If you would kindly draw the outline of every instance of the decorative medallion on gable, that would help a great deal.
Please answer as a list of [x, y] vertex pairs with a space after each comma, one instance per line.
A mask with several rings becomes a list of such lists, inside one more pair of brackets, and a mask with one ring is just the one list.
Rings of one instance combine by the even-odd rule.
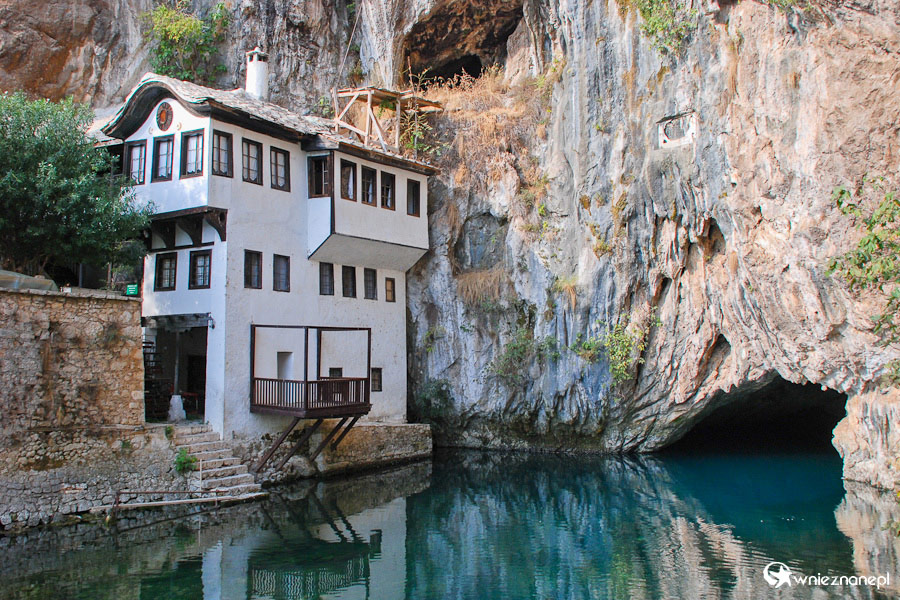
[[171, 106], [168, 102], [164, 102], [159, 105], [156, 115], [156, 122], [161, 131], [166, 131], [171, 126], [173, 119], [173, 110]]

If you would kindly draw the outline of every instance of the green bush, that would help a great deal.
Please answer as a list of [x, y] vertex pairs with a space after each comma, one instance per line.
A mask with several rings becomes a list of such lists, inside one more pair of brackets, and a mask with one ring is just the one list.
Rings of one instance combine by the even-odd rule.
[[655, 47], [662, 52], [675, 54], [681, 50], [688, 36], [697, 26], [698, 11], [694, 9], [688, 9], [683, 0], [630, 0], [630, 4], [636, 9], [642, 18], [641, 31], [651, 39]]
[[555, 360], [559, 358], [559, 353], [556, 340], [549, 336], [541, 340], [535, 338], [531, 329], [520, 325], [515, 331], [510, 341], [504, 345], [502, 352], [494, 361], [490, 368], [490, 372], [497, 376], [508, 385], [517, 385], [525, 382], [528, 367], [535, 358], [540, 360], [546, 357]]
[[632, 367], [643, 362], [643, 358], [639, 355], [645, 349], [645, 331], [629, 331], [627, 323], [620, 323], [605, 332], [600, 339], [608, 360], [611, 373], [615, 382], [620, 383], [628, 379]]
[[152, 68], [160, 74], [200, 83], [207, 83], [227, 69], [215, 61], [219, 46], [224, 40], [231, 18], [224, 1], [217, 3], [207, 17], [202, 18], [190, 13], [190, 2], [186, 0], [173, 0], [159, 5], [145, 15], [150, 25], [149, 37], [152, 44], [150, 59]]
[[[900, 197], [896, 191], [885, 191], [883, 178], [866, 178], [862, 185], [852, 191], [841, 185], [833, 191], [833, 199], [842, 213], [852, 217], [864, 234], [854, 249], [830, 261], [829, 274], [837, 274], [846, 280], [853, 290], [873, 289], [883, 294], [886, 301], [883, 311], [874, 317], [875, 326], [874, 331], [881, 336], [881, 345], [900, 344], [900, 322], [896, 318], [900, 308]], [[895, 384], [900, 384], [900, 359], [889, 364], [889, 379]]]
[[582, 333], [578, 333], [575, 341], [569, 349], [585, 361], [590, 363], [594, 363], [598, 361], [605, 347], [603, 337], [585, 337]]
[[198, 461], [197, 457], [189, 454], [185, 448], [181, 448], [176, 455], [174, 462], [175, 471], [180, 474], [184, 474], [196, 470]]

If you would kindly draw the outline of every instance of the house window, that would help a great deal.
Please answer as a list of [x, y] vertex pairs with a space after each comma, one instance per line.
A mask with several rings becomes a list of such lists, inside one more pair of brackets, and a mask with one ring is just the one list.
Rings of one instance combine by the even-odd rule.
[[389, 173], [381, 172], [381, 207], [393, 210], [395, 209], [395, 175]]
[[261, 278], [261, 271], [262, 253], [257, 251], [245, 250], [244, 265], [244, 284], [245, 288], [257, 289], [261, 289], [262, 285]]
[[341, 198], [354, 201], [356, 200], [356, 164], [352, 162], [344, 160], [341, 160]]
[[172, 135], [154, 139], [154, 149], [151, 178], [152, 181], [160, 181], [171, 180], [172, 176], [174, 137]]
[[201, 251], [195, 251], [190, 253], [190, 266], [189, 289], [201, 289], [210, 287], [211, 250], [203, 250]]
[[371, 368], [371, 392], [381, 392], [383, 389], [383, 377], [382, 368]]
[[377, 273], [375, 269], [366, 268], [364, 271], [364, 299], [377, 299]]
[[231, 177], [233, 176], [233, 172], [232, 135], [214, 130], [213, 135], [212, 164], [212, 173], [216, 175]]
[[356, 271], [355, 267], [349, 266], [342, 266], [342, 292], [344, 297], [355, 298], [356, 296]]
[[242, 139], [242, 165], [243, 181], [262, 185], [263, 181], [261, 160], [262, 150], [262, 144], [245, 139]]
[[315, 157], [310, 157], [308, 163], [309, 193], [309, 197], [324, 197], [330, 195], [329, 156], [317, 156]]
[[166, 253], [164, 254], [157, 254], [156, 259], [156, 274], [154, 286], [154, 291], [170, 291], [175, 289], [176, 285], [177, 253]]
[[127, 147], [127, 169], [126, 173], [134, 184], [143, 184], [145, 180], [146, 145], [146, 141], [129, 143]]
[[203, 167], [203, 132], [201, 131], [182, 133], [181, 162], [181, 176], [185, 177], [201, 175]]
[[343, 378], [343, 374], [342, 367], [330, 367], [329, 370], [328, 378], [333, 379], [338, 379]]
[[376, 182], [377, 172], [373, 169], [365, 167], [361, 167], [362, 199], [362, 203], [366, 204], [375, 205], [377, 200], [376, 195]]
[[416, 180], [410, 179], [407, 182], [407, 214], [411, 216], [420, 216], [420, 182]]
[[280, 255], [274, 255], [273, 268], [273, 290], [288, 292], [290, 289], [290, 261], [289, 257]]
[[334, 296], [334, 265], [331, 263], [320, 263], [319, 283], [320, 287], [320, 295], [325, 295]]
[[385, 300], [388, 302], [395, 302], [395, 278], [385, 278]]
[[286, 191], [290, 190], [289, 153], [286, 151], [272, 147], [270, 152], [271, 170], [271, 188]]

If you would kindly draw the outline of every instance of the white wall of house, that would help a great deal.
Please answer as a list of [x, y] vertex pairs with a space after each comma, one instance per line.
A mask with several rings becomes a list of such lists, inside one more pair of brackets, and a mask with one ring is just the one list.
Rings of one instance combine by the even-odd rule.
[[[307, 156], [297, 144], [229, 124], [193, 117], [176, 100], [169, 100], [175, 112], [171, 131], [176, 132], [173, 181], [151, 183], [152, 139], [155, 127], [155, 107], [145, 123], [129, 140], [148, 139], [147, 183], [136, 188], [139, 198], [153, 202], [158, 213], [205, 205], [227, 209], [227, 242], [222, 242], [213, 228], [204, 223], [203, 242], [213, 241], [210, 290], [188, 290], [190, 248], [178, 249], [177, 289], [165, 292], [154, 291], [156, 254], [166, 251], [158, 238], [145, 262], [143, 316], [210, 312], [215, 326], [208, 331], [206, 417], [214, 429], [228, 437], [253, 437], [285, 427], [290, 418], [250, 413], [250, 324], [372, 327], [372, 367], [383, 368], [383, 391], [371, 394], [372, 409], [365, 421], [406, 422], [406, 320], [405, 271], [379, 268], [377, 273], [378, 299], [364, 299], [364, 268], [370, 266], [363, 252], [350, 265], [356, 267], [357, 298], [342, 297], [342, 265], [334, 264], [334, 296], [319, 295], [319, 263], [308, 259], [308, 236], [330, 232], [330, 198], [311, 200], [328, 208], [328, 229], [311, 221], [308, 203]], [[337, 199], [336, 213], [348, 233], [376, 235], [380, 240], [428, 247], [425, 176], [355, 158], [347, 159], [395, 174], [397, 189], [396, 211]], [[366, 352], [365, 336], [326, 336], [323, 345], [322, 375], [327, 376], [329, 366], [341, 366], [348, 377], [365, 376]], [[302, 330], [287, 330], [259, 344], [255, 369], [257, 377], [277, 376], [277, 352], [295, 352], [293, 367], [296, 379], [303, 378]], [[179, 131], [205, 130], [203, 176], [182, 180], [178, 179], [181, 145]], [[233, 177], [211, 175], [212, 130], [233, 135]], [[263, 185], [242, 181], [242, 138], [262, 144]], [[290, 192], [271, 188], [270, 150], [272, 146], [290, 152]], [[244, 255], [246, 250], [262, 252], [262, 289], [245, 288]], [[273, 261], [276, 254], [290, 257], [290, 291], [273, 291]], [[406, 215], [406, 177], [417, 177], [421, 182], [420, 217]], [[395, 279], [395, 302], [385, 301], [386, 277]], [[315, 377], [314, 340], [310, 340], [310, 378]], [[183, 231], [176, 236], [176, 246], [191, 241]], [[338, 167], [333, 192], [340, 194]]]

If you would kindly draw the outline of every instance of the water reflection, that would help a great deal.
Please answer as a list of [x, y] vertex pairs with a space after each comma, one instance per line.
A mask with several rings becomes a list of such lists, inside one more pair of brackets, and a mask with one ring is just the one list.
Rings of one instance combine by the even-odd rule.
[[281, 599], [320, 598], [440, 599], [499, 598], [893, 598], [896, 586], [879, 594], [865, 587], [795, 587], [771, 590], [760, 571], [770, 560], [782, 561], [801, 574], [889, 574], [896, 585], [900, 543], [883, 527], [900, 516], [895, 499], [863, 486], [842, 488], [839, 461], [834, 455], [702, 456], [651, 458], [599, 458], [448, 451], [431, 464], [419, 464], [350, 480], [278, 488], [266, 502], [232, 507], [200, 516], [145, 525], [168, 515], [148, 512], [120, 522], [116, 533], [105, 532], [94, 526], [36, 534], [0, 542], [0, 598]]

